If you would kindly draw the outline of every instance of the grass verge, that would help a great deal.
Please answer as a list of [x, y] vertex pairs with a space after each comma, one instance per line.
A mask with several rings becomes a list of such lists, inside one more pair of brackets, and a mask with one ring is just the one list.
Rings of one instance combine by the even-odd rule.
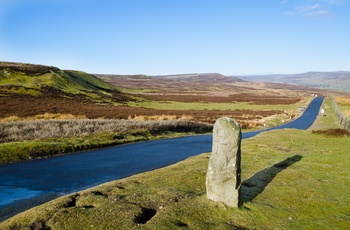
[[[350, 229], [350, 193], [348, 189], [350, 185], [350, 167], [348, 160], [349, 138], [342, 136], [329, 136], [325, 134], [315, 134], [310, 131], [292, 130], [272, 131], [260, 134], [254, 138], [242, 140], [242, 193], [244, 204], [242, 208], [232, 208], [206, 199], [205, 182], [209, 153], [201, 154], [171, 166], [111, 182], [57, 199], [22, 213], [0, 224], [0, 228], [7, 229], [129, 229], [284, 229]], [[319, 117], [318, 122], [326, 117]]]
[[346, 204], [350, 203], [350, 194], [347, 188], [350, 186], [350, 167], [347, 162], [350, 143], [348, 137], [331, 137], [321, 134], [313, 134], [309, 131], [289, 130], [280, 130], [261, 134], [252, 139], [244, 140], [242, 144], [242, 194], [245, 202], [243, 208], [231, 208], [224, 205], [207, 200], [205, 193], [205, 178], [209, 153], [190, 158], [177, 164], [164, 168], [108, 183], [60, 198], [17, 215], [1, 224], [1, 228], [8, 229], [34, 228], [40, 225], [50, 229], [88, 229], [92, 228], [105, 229], [175, 229], [185, 227], [191, 229], [315, 229], [319, 228], [346, 229], [350, 228], [350, 207]]

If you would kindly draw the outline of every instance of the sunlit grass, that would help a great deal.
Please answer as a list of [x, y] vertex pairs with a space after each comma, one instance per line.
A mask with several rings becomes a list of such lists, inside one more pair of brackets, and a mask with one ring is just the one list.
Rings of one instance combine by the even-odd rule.
[[[280, 130], [261, 134], [254, 138], [242, 141], [242, 180], [246, 181], [253, 178], [264, 181], [264, 177], [272, 178], [256, 196], [253, 187], [247, 187], [243, 186], [242, 191], [252, 201], [246, 201], [241, 209], [227, 207], [220, 203], [215, 203], [206, 199], [205, 190], [205, 178], [209, 154], [203, 154], [189, 159], [172, 166], [108, 183], [68, 196], [61, 198], [25, 212], [3, 223], [3, 227], [29, 226], [40, 223], [55, 229], [85, 229], [93, 226], [100, 229], [116, 228], [121, 229], [132, 229], [136, 228], [149, 229], [159, 228], [164, 229], [186, 227], [193, 229], [234, 229], [240, 227], [252, 229], [346, 229], [350, 227], [350, 207], [346, 204], [350, 203], [350, 194], [347, 188], [350, 186], [350, 166], [347, 161], [350, 144], [348, 137], [331, 137], [313, 134], [309, 131], [289, 130]], [[145, 224], [137, 224], [134, 219], [142, 212], [142, 208], [156, 211], [156, 215]], [[284, 169], [276, 173], [273, 168], [276, 164], [299, 155], [299, 159]]]
[[335, 114], [335, 108], [334, 108], [330, 98], [328, 97], [326, 97], [321, 107], [323, 108], [325, 112], [324, 116], [319, 115], [316, 122], [312, 125], [310, 129], [323, 129], [340, 128], [342, 127], [336, 115]]
[[[86, 229], [90, 228], [107, 229], [175, 229], [179, 228], [200, 229], [350, 229], [350, 191], [350, 167], [348, 160], [350, 145], [349, 137], [337, 137], [320, 134], [312, 134], [311, 130], [305, 131], [289, 129], [266, 132], [242, 141], [242, 193], [246, 199], [242, 208], [232, 208], [206, 199], [205, 182], [209, 153], [201, 154], [171, 166], [111, 182], [58, 199], [24, 212], [2, 223], [0, 227], [6, 229], [45, 227], [53, 229]], [[314, 127], [335, 128], [332, 111], [327, 109], [327, 116], [318, 117]], [[142, 214], [150, 214], [141, 224]], [[328, 109], [329, 100], [323, 106]], [[263, 185], [260, 189], [253, 184]]]
[[247, 102], [223, 103], [211, 103], [189, 102], [165, 101], [139, 101], [137, 102], [128, 102], [128, 105], [134, 107], [142, 107], [155, 109], [162, 110], [257, 110], [261, 111], [274, 110], [297, 110], [297, 108], [303, 105], [306, 105], [306, 100], [296, 104], [286, 105], [259, 105], [251, 104]]
[[335, 96], [334, 98], [336, 103], [337, 103], [338, 107], [340, 110], [341, 111], [342, 111], [345, 116], [350, 117], [350, 97], [339, 96]]

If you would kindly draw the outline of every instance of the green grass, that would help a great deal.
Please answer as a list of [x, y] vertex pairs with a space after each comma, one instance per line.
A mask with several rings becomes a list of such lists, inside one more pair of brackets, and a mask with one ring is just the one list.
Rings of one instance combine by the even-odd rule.
[[85, 137], [57, 138], [46, 139], [18, 142], [0, 143], [0, 162], [2, 163], [17, 162], [15, 161], [26, 160], [36, 158], [41, 158], [48, 157], [65, 153], [86, 150], [94, 148], [109, 146], [113, 144], [118, 144], [118, 142], [126, 142], [130, 141], [127, 138], [118, 140], [113, 135], [113, 133], [100, 133], [96, 134], [92, 134]]
[[[34, 95], [34, 96], [42, 94], [41, 90], [43, 86], [49, 86], [61, 90], [66, 93], [75, 94], [82, 94], [93, 100], [104, 102], [111, 102], [112, 93], [119, 94], [120, 91], [114, 86], [92, 75], [79, 71], [64, 70], [64, 71], [57, 68], [44, 67], [48, 69], [48, 73], [31, 75], [16, 69], [11, 69], [7, 68], [6, 72], [0, 71], [0, 86], [15, 86], [10, 89], [6, 88], [2, 89], [2, 93], [13, 93]], [[33, 65], [24, 65], [23, 69], [29, 68]], [[117, 104], [119, 103], [113, 102]]]
[[334, 111], [335, 111], [330, 98], [328, 97], [326, 97], [322, 105], [322, 109], [323, 107], [325, 111], [325, 116], [318, 116], [317, 121], [310, 127], [311, 131], [312, 129], [319, 130], [329, 129], [336, 128], [342, 128], [338, 119]]
[[[206, 199], [205, 192], [205, 177], [209, 154], [203, 154], [179, 163], [175, 165], [112, 182], [61, 198], [25, 212], [3, 223], [3, 228], [31, 226], [35, 223], [44, 223], [54, 229], [87, 229], [93, 226], [99, 229], [131, 229], [135, 228], [148, 229], [174, 229], [186, 226], [191, 229], [234, 229], [240, 227], [251, 229], [346, 229], [350, 227], [350, 208], [348, 204], [350, 200], [350, 193], [347, 189], [350, 185], [350, 167], [347, 162], [350, 145], [349, 139], [345, 137], [331, 137], [313, 134], [309, 131], [289, 130], [281, 130], [261, 134], [254, 138], [242, 141], [242, 180], [264, 185], [262, 189], [243, 186], [242, 191], [246, 200], [243, 207], [239, 209], [228, 207], [220, 203], [215, 203]], [[147, 224], [138, 224], [134, 221], [143, 209], [156, 210], [157, 214]], [[281, 162], [285, 162], [289, 158], [298, 160], [291, 161], [290, 165], [282, 170], [276, 169], [275, 165]], [[70, 205], [72, 199], [76, 200], [74, 205]]]
[[[242, 141], [242, 194], [245, 202], [242, 208], [233, 208], [206, 199], [205, 182], [209, 153], [205, 153], [188, 159], [171, 166], [111, 182], [60, 198], [17, 215], [1, 224], [0, 229], [16, 229], [42, 227], [49, 227], [53, 229], [214, 229], [350, 229], [350, 223], [350, 167], [348, 161], [350, 145], [349, 137], [335, 137], [322, 134], [312, 134], [311, 130], [304, 131], [289, 129], [262, 133], [253, 138]], [[323, 128], [334, 128], [332, 124], [325, 125], [333, 119], [327, 117], [318, 117], [316, 125]], [[148, 222], [144, 223], [146, 214], [155, 214]]]
[[215, 103], [187, 102], [165, 101], [139, 101], [137, 102], [128, 102], [128, 105], [134, 107], [142, 107], [155, 109], [162, 110], [257, 110], [261, 111], [274, 110], [295, 110], [302, 105], [301, 103], [288, 105], [259, 105], [251, 104], [247, 102], [221, 103]]
[[350, 108], [350, 106], [348, 105], [338, 105], [338, 108], [343, 112], [347, 112], [347, 114], [349, 114]]

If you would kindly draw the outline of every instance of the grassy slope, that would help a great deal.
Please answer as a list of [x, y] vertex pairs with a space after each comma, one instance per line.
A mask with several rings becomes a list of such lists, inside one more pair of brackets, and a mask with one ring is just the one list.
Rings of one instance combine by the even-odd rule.
[[[205, 194], [205, 178], [209, 153], [193, 157], [174, 165], [105, 184], [60, 198], [22, 213], [2, 223], [0, 228], [8, 229], [12, 228], [47, 227], [54, 229], [89, 229], [93, 228], [104, 229], [174, 229], [178, 228], [201, 229], [314, 229], [350, 229], [350, 194], [348, 188], [350, 184], [350, 166], [348, 162], [348, 151], [350, 144], [348, 137], [332, 137], [299, 130], [280, 130], [264, 133], [242, 142], [242, 176], [243, 184], [242, 191], [245, 202], [242, 208], [232, 208], [207, 200]], [[319, 117], [314, 127], [325, 129], [337, 127], [334, 114], [329, 113], [324, 117]], [[140, 223], [147, 214], [152, 214], [153, 210], [157, 214], [145, 224]]]
[[34, 95], [40, 95], [43, 87], [46, 86], [55, 88], [69, 94], [81, 94], [93, 99], [100, 99], [101, 95], [112, 96], [113, 93], [120, 94], [120, 91], [114, 86], [92, 75], [79, 71], [61, 70], [55, 67], [28, 64], [0, 62], [0, 86], [10, 86], [13, 88], [1, 88], [2, 94], [11, 93], [20, 93]]

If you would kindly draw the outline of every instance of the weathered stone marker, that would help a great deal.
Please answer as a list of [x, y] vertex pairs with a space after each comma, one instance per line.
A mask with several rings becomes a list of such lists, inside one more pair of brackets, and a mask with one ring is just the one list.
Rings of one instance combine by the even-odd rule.
[[206, 184], [207, 198], [214, 201], [219, 201], [224, 203], [229, 206], [236, 207], [241, 206], [240, 188], [241, 182], [241, 129], [239, 124], [235, 121], [227, 117], [217, 119], [214, 125], [213, 132], [213, 137], [212, 154], [209, 160], [208, 169], [206, 177]]

